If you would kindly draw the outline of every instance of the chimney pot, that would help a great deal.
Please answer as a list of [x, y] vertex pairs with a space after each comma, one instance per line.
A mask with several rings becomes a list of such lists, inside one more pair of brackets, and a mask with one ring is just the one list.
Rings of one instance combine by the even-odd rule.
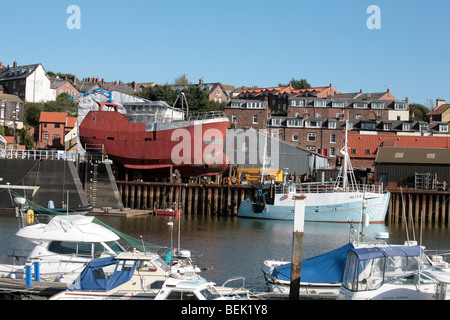
[[16, 68], [18, 64], [17, 65], [17, 61], [14, 61], [14, 63], [13, 67]]

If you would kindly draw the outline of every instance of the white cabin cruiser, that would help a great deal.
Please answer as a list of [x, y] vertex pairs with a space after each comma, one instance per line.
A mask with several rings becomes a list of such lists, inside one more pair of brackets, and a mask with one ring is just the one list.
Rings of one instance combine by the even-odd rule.
[[430, 262], [429, 258], [425, 255], [423, 247], [407, 243], [404, 245], [386, 246], [373, 246], [361, 247], [349, 250], [343, 280], [338, 299], [341, 300], [431, 300], [437, 298], [438, 286], [438, 282], [431, 276], [437, 272], [448, 275], [445, 271], [435, 269]]
[[77, 215], [63, 215], [53, 217], [48, 224], [39, 223], [21, 228], [15, 235], [36, 244], [26, 258], [13, 257], [19, 262], [15, 264], [0, 264], [0, 277], [20, 280], [22, 283], [26, 276], [25, 268], [27, 264], [39, 263], [40, 280], [45, 281], [57, 281], [71, 284], [88, 263], [94, 258], [111, 257], [126, 250], [117, 242], [121, 238], [110, 230], [94, 222], [92, 217]]
[[105, 258], [92, 260], [72, 285], [66, 290], [51, 297], [50, 300], [203, 300], [226, 299], [215, 287], [213, 283], [206, 280], [196, 273], [171, 273], [170, 267], [155, 253], [132, 252], [134, 253], [122, 253], [114, 257]]

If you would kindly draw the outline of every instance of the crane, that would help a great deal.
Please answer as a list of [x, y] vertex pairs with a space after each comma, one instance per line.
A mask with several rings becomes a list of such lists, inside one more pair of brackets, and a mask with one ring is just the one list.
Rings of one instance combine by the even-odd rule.
[[112, 98], [112, 94], [110, 91], [100, 88], [96, 88], [98, 89], [91, 90], [69, 98], [68, 97], [67, 101], [75, 99], [86, 96], [91, 94], [100, 93], [104, 95], [104, 96], [108, 98], [108, 102], [110, 103], [114, 103], [113, 99]]

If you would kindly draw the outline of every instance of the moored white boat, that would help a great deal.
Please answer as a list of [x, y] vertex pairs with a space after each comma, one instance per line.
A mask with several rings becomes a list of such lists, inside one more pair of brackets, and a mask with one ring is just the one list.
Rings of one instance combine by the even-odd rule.
[[346, 264], [343, 280], [338, 299], [341, 300], [428, 300], [436, 298], [436, 283], [430, 276], [425, 273], [434, 269], [424, 252], [424, 248], [415, 244], [406, 243], [405, 245], [380, 245], [355, 248], [349, 251]]
[[[39, 263], [39, 276], [42, 281], [53, 281], [64, 282], [68, 284], [72, 283], [90, 260], [94, 258], [112, 256], [126, 251], [117, 241], [121, 238], [110, 230], [98, 224], [93, 222], [94, 217], [75, 215], [63, 215], [53, 217], [48, 224], [40, 223], [26, 226], [18, 230], [16, 235], [29, 241], [36, 246], [24, 257], [14, 256], [15, 264], [0, 264], [0, 277], [14, 279], [23, 282], [26, 276], [26, 264]], [[34, 267], [31, 274], [35, 276]]]

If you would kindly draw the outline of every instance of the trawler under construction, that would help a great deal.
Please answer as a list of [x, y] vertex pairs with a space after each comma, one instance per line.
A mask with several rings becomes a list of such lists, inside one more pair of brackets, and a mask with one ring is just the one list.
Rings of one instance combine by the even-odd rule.
[[166, 176], [172, 170], [177, 170], [182, 177], [216, 175], [224, 171], [228, 166], [228, 160], [223, 151], [226, 132], [230, 125], [229, 120], [223, 112], [186, 113], [179, 109], [171, 108], [167, 103], [146, 101], [147, 102], [128, 102], [123, 104], [126, 114], [121, 113], [118, 109], [119, 105], [111, 102], [97, 102], [99, 106], [98, 111], [90, 110], [79, 127], [79, 137], [83, 146], [100, 146], [110, 159], [121, 164], [126, 168], [150, 171], [152, 176]]

